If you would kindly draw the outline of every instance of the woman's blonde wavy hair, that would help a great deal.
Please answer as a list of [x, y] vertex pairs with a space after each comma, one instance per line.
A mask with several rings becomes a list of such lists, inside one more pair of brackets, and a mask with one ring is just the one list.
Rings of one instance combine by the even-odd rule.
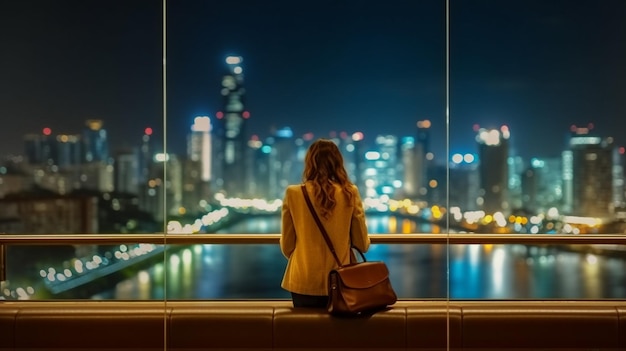
[[336, 205], [334, 183], [339, 185], [350, 204], [353, 196], [353, 184], [350, 180], [344, 166], [344, 162], [343, 157], [338, 147], [332, 140], [324, 139], [318, 139], [310, 145], [305, 158], [305, 164], [303, 174], [303, 181], [311, 181], [314, 185], [314, 194], [315, 202], [319, 205], [318, 209], [322, 217], [328, 219]]

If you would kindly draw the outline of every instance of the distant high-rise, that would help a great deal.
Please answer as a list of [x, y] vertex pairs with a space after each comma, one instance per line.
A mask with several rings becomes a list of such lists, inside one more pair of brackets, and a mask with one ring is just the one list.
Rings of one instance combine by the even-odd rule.
[[248, 170], [249, 164], [247, 150], [246, 121], [251, 115], [245, 108], [244, 101], [245, 90], [243, 86], [244, 80], [242, 64], [243, 59], [238, 56], [228, 56], [226, 59], [227, 73], [223, 76], [221, 94], [223, 98], [222, 110], [217, 113], [218, 122], [216, 146], [216, 164], [220, 165], [216, 186], [230, 197], [246, 195]]
[[533, 158], [530, 162], [530, 166], [521, 174], [521, 183], [523, 206], [524, 208], [537, 213], [546, 212], [553, 207], [558, 208], [562, 208], [563, 191], [563, 185], [562, 168], [563, 160], [559, 158]]
[[624, 215], [625, 201], [626, 200], [624, 190], [625, 192], [625, 179], [624, 166], [626, 155], [626, 150], [624, 146], [617, 148], [614, 154], [613, 169], [613, 201], [617, 209]]
[[114, 173], [114, 185], [115, 191], [130, 194], [138, 194], [139, 188], [139, 183], [138, 179], [139, 173], [138, 169], [137, 154], [132, 150], [119, 150], [116, 154], [114, 162], [115, 162]]
[[293, 174], [294, 166], [296, 159], [296, 153], [293, 146], [294, 142], [293, 133], [290, 127], [285, 127], [276, 130], [265, 145], [270, 147], [270, 152], [268, 156], [268, 170], [269, 182], [268, 186], [269, 194], [269, 198], [281, 198], [284, 194], [284, 190], [288, 185], [299, 181], [301, 175]]
[[137, 192], [139, 200], [139, 207], [143, 210], [150, 212], [152, 208], [154, 193], [154, 185], [151, 181], [152, 174], [152, 170], [154, 166], [154, 160], [156, 152], [154, 143], [153, 130], [151, 127], [146, 127], [142, 136], [141, 143], [137, 151], [137, 156], [136, 157], [138, 161], [137, 170], [137, 183], [138, 187]]
[[491, 214], [498, 212], [506, 212], [510, 211], [508, 195], [508, 174], [509, 142], [510, 132], [507, 126], [503, 126], [499, 129], [487, 129], [481, 128], [477, 130], [476, 140], [479, 145], [479, 173], [482, 198], [482, 207], [485, 212]]
[[[441, 180], [442, 184], [438, 187], [444, 198], [440, 200], [439, 204], [444, 204], [449, 201], [449, 207], [459, 207], [464, 211], [474, 211], [479, 209], [476, 202], [479, 197], [480, 184], [478, 166], [478, 161], [475, 155], [470, 153], [465, 154], [455, 153], [452, 157], [449, 163], [449, 188], [445, 189], [445, 180], [446, 176], [445, 172], [446, 170], [444, 165], [444, 173]], [[450, 199], [446, 202], [445, 195]], [[443, 187], [445, 190], [441, 191]]]
[[363, 180], [366, 188], [365, 193], [367, 197], [378, 197], [382, 195], [395, 195], [397, 189], [401, 188], [401, 181], [398, 176], [399, 165], [401, 160], [399, 154], [399, 142], [398, 137], [391, 135], [378, 135], [376, 138], [374, 148], [367, 152], [365, 155]]
[[152, 166], [155, 153], [155, 149], [153, 139], [153, 129], [150, 127], [145, 128], [138, 154], [138, 158], [139, 162], [138, 169], [139, 174], [138, 177], [138, 183], [142, 185], [142, 186], [146, 185], [148, 180], [150, 176], [150, 170]]
[[187, 211], [194, 213], [203, 209], [201, 204], [208, 200], [210, 196], [210, 187], [213, 175], [212, 169], [213, 161], [213, 156], [211, 136], [212, 126], [209, 116], [196, 116], [187, 139], [187, 160], [183, 163], [185, 171], [183, 174], [183, 204]]
[[107, 136], [107, 132], [103, 127], [103, 121], [96, 119], [88, 119], [85, 124], [82, 135], [83, 147], [84, 154], [83, 161], [88, 163], [93, 162], [109, 162], [109, 148]]
[[417, 136], [414, 143], [413, 162], [412, 169], [409, 171], [413, 172], [411, 179], [411, 184], [407, 189], [407, 196], [415, 198], [426, 195], [427, 193], [427, 186], [430, 161], [432, 158], [432, 154], [430, 154], [430, 136], [431, 120], [421, 120], [416, 123], [417, 129]]
[[157, 153], [154, 158], [149, 181], [148, 186], [147, 198], [142, 203], [142, 209], [152, 214], [157, 221], [165, 220], [169, 216], [176, 216], [184, 213], [183, 206], [183, 175], [182, 164], [175, 154]]
[[199, 116], [194, 119], [194, 123], [191, 127], [191, 131], [188, 136], [188, 143], [187, 148], [188, 156], [191, 161], [196, 161], [200, 163], [201, 180], [207, 182], [211, 180], [212, 174], [211, 168], [212, 166], [212, 150], [211, 137], [210, 133], [212, 128], [210, 118], [206, 116]]
[[[507, 194], [507, 200], [509, 208], [513, 210], [523, 208], [522, 180], [522, 176], [525, 170], [525, 166], [523, 158], [519, 156], [510, 155], [507, 160], [508, 169]], [[513, 150], [509, 149], [509, 154], [511, 154]]]
[[81, 164], [81, 137], [77, 135], [62, 134], [54, 136], [50, 128], [43, 128], [42, 134], [28, 134], [24, 136], [24, 141], [25, 153], [27, 160], [30, 165], [45, 166], [57, 166], [62, 169]]
[[572, 135], [569, 141], [569, 150], [564, 152], [564, 174], [569, 175], [564, 178], [566, 189], [569, 193], [566, 197], [568, 201], [566, 208], [572, 215], [603, 218], [611, 216], [614, 212], [613, 205], [613, 163], [615, 148], [612, 138], [602, 138], [593, 134], [590, 128], [579, 128], [572, 125]]
[[53, 165], [56, 157], [55, 139], [51, 134], [52, 132], [50, 128], [44, 128], [41, 134], [28, 134], [24, 136], [24, 143], [26, 158], [31, 165]]
[[252, 173], [249, 192], [251, 197], [258, 198], [270, 198], [270, 162], [272, 150], [272, 146], [260, 140], [257, 135], [253, 135], [248, 142], [250, 148], [252, 153]]
[[363, 159], [362, 158], [362, 154], [364, 135], [362, 132], [355, 132], [351, 134], [343, 133], [342, 132], [341, 137], [340, 149], [344, 158], [344, 163], [350, 179], [354, 184], [358, 185], [359, 189], [365, 189], [365, 186], [362, 181], [363, 177], [362, 170]]
[[64, 134], [56, 136], [56, 141], [55, 164], [62, 168], [76, 165], [80, 164], [80, 155], [81, 151], [80, 140], [81, 140], [79, 135], [69, 135]]

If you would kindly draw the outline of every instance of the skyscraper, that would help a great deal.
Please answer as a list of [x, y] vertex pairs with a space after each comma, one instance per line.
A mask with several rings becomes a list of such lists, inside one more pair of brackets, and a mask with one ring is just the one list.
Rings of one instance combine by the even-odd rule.
[[393, 135], [378, 135], [375, 140], [375, 145], [371, 150], [365, 153], [365, 159], [364, 180], [366, 188], [364, 193], [369, 197], [378, 197], [382, 195], [394, 196], [398, 188], [401, 188], [401, 181], [398, 177], [398, 167], [400, 160], [398, 153], [399, 148], [398, 143], [398, 138]]
[[24, 136], [24, 146], [27, 160], [32, 165], [52, 165], [56, 156], [55, 140], [51, 134], [52, 132], [50, 128], [44, 128], [41, 134], [28, 134]]
[[508, 173], [509, 143], [510, 132], [507, 126], [503, 126], [499, 129], [490, 129], [478, 128], [476, 139], [479, 145], [479, 157], [480, 161], [479, 170], [480, 183], [482, 196], [482, 207], [485, 212], [489, 214], [497, 212], [505, 212], [510, 210], [508, 195]]
[[[433, 202], [441, 204], [449, 202], [449, 208], [457, 206], [464, 211], [474, 211], [479, 209], [476, 202], [479, 197], [480, 184], [478, 167], [479, 163], [475, 155], [470, 153], [464, 154], [457, 153], [452, 155], [451, 162], [448, 163], [449, 167], [449, 187], [443, 193], [443, 197], [447, 196], [449, 200], [445, 202], [445, 198], [438, 199], [444, 202]], [[439, 188], [445, 188], [445, 180], [446, 176], [444, 173]], [[432, 167], [437, 169], [437, 166]]]
[[616, 148], [614, 155], [613, 168], [613, 201], [616, 208], [616, 212], [620, 212], [624, 216], [625, 198], [625, 180], [624, 165], [626, 149], [622, 146], [623, 147]]
[[153, 131], [152, 127], [146, 127], [142, 136], [141, 143], [137, 151], [137, 158], [138, 162], [137, 171], [138, 172], [137, 179], [138, 188], [137, 192], [139, 200], [139, 205], [140, 209], [150, 212], [153, 201], [154, 193], [154, 189], [153, 182], [151, 182], [152, 172], [154, 165], [154, 157], [156, 153], [154, 144]]
[[187, 146], [188, 158], [192, 161], [198, 161], [201, 168], [201, 179], [206, 182], [210, 181], [212, 176], [212, 156], [211, 137], [210, 133], [212, 128], [210, 118], [206, 116], [199, 116], [194, 119], [194, 123], [191, 127], [191, 131], [188, 136], [188, 148]]
[[216, 131], [217, 138], [216, 143], [216, 163], [220, 165], [220, 173], [216, 183], [217, 187], [225, 192], [228, 197], [245, 196], [247, 187], [246, 181], [248, 172], [247, 149], [246, 120], [250, 117], [250, 113], [245, 110], [244, 101], [245, 91], [243, 85], [244, 80], [242, 64], [243, 60], [240, 56], [228, 56], [226, 59], [227, 73], [223, 76], [221, 94], [223, 98], [222, 110], [217, 113], [219, 127]]
[[288, 127], [284, 127], [274, 131], [272, 139], [273, 139], [272, 152], [269, 170], [271, 175], [275, 175], [273, 181], [270, 185], [270, 198], [281, 198], [284, 194], [284, 189], [290, 184], [296, 183], [301, 180], [301, 173], [295, 173], [296, 154], [294, 148], [294, 140], [293, 131]]
[[364, 136], [362, 132], [355, 132], [351, 134], [343, 133], [340, 134], [341, 138], [340, 149], [343, 155], [345, 166], [351, 181], [359, 186], [359, 189], [365, 189], [365, 186], [362, 181], [363, 177], [362, 170], [362, 153]]
[[208, 201], [210, 194], [210, 183], [213, 177], [213, 156], [211, 135], [212, 127], [210, 118], [207, 116], [196, 116], [187, 139], [187, 159], [184, 163], [183, 186], [183, 201], [184, 207], [191, 213], [195, 213], [203, 208], [199, 205], [203, 200]]
[[414, 173], [411, 177], [411, 181], [406, 189], [408, 197], [416, 198], [427, 194], [427, 187], [430, 161], [429, 158], [432, 159], [432, 155], [430, 155], [430, 136], [431, 120], [421, 120], [416, 123], [417, 129], [417, 135], [414, 142], [413, 162], [412, 167], [408, 173]]
[[573, 215], [579, 216], [605, 218], [610, 216], [613, 212], [613, 161], [615, 149], [612, 138], [602, 138], [593, 134], [590, 128], [579, 128], [572, 125], [572, 135], [569, 141], [569, 150], [565, 152], [563, 157], [570, 161], [564, 163], [564, 171], [572, 176], [565, 179], [569, 183], [566, 188], [571, 194], [567, 198], [572, 204], [568, 207]]
[[107, 132], [103, 127], [103, 121], [96, 119], [90, 119], [85, 122], [85, 127], [82, 134], [84, 156], [82, 161], [87, 163], [94, 162], [100, 162], [109, 163], [109, 148], [107, 136]]
[[62, 168], [77, 165], [81, 163], [80, 156], [81, 149], [80, 144], [80, 135], [69, 135], [63, 134], [56, 136], [56, 143], [55, 164]]
[[522, 196], [524, 208], [536, 212], [547, 212], [551, 207], [561, 208], [563, 196], [563, 173], [562, 168], [563, 160], [560, 158], [533, 158], [530, 162], [530, 166], [523, 172], [521, 180]]

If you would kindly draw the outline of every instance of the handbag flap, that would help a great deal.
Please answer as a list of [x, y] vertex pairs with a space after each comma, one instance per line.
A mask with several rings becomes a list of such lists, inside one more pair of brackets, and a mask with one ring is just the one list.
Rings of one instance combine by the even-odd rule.
[[361, 289], [370, 287], [378, 284], [388, 278], [389, 272], [385, 263], [381, 261], [369, 261], [348, 265], [334, 270], [339, 276], [342, 283], [349, 288]]

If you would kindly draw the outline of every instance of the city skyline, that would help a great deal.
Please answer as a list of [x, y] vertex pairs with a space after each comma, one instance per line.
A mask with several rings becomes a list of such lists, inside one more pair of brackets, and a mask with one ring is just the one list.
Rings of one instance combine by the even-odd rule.
[[[588, 135], [604, 139], [612, 136], [598, 134], [595, 129], [595, 125], [591, 123], [584, 125], [571, 125], [566, 129], [554, 133], [562, 135], [563, 143], [561, 148], [550, 153], [533, 155], [531, 158], [562, 158], [561, 153], [572, 147], [565, 141], [576, 135]], [[115, 135], [110, 135], [106, 127], [106, 120], [88, 120], [83, 121], [82, 125], [73, 126], [75, 129], [61, 133], [57, 133], [48, 125], [40, 130], [30, 132], [21, 136], [20, 149], [13, 155], [22, 156], [26, 155], [24, 143], [30, 135], [55, 138], [64, 135], [71, 136], [77, 136], [79, 141], [86, 125], [90, 122], [96, 121], [101, 124], [103, 129], [107, 131], [107, 138], [117, 139]], [[481, 134], [478, 128], [486, 130], [498, 130], [502, 127], [509, 127], [504, 125], [487, 128], [477, 125], [473, 126], [470, 149], [455, 151], [451, 151], [445, 158], [440, 154], [435, 156], [435, 161], [442, 161], [446, 159], [448, 163], [453, 161], [455, 155], [471, 154], [476, 158], [481, 143], [475, 139]], [[108, 151], [112, 159], [116, 153], [125, 152], [141, 146], [142, 138], [146, 135], [153, 136], [153, 127], [147, 127], [139, 131], [135, 131], [136, 137], [124, 147], [119, 147], [115, 145], [111, 145]], [[376, 136], [390, 136], [400, 139], [406, 136], [415, 137], [416, 132], [397, 135], [387, 133], [373, 134], [363, 141], [368, 150], [376, 148], [375, 142]], [[352, 134], [345, 131], [329, 131], [328, 133], [314, 136], [314, 138], [340, 138], [340, 134], [347, 134], [350, 138]], [[184, 159], [190, 156], [188, 150], [174, 150], [170, 149], [168, 153], [174, 154]], [[199, 115], [193, 118], [209, 118], [212, 124], [219, 122], [217, 117]], [[188, 126], [188, 131], [182, 139], [189, 138], [194, 128], [194, 122]], [[293, 135], [293, 140], [309, 138], [307, 134]], [[160, 146], [154, 149], [155, 155], [164, 152]], [[509, 138], [516, 140], [516, 134], [511, 130]], [[623, 154], [624, 145], [614, 145]], [[252, 140], [258, 135], [257, 131], [251, 131]], [[159, 145], [163, 140], [154, 140], [155, 145]], [[517, 149], [513, 142], [510, 149]], [[530, 158], [522, 161], [529, 163]], [[291, 126], [283, 126], [283, 128], [291, 128]], [[11, 156], [6, 154], [0, 157]], [[272, 137], [269, 133], [266, 137]], [[514, 157], [519, 155], [508, 155]], [[479, 161], [476, 159], [471, 162]]]
[[[310, 131], [321, 137], [332, 131], [363, 132], [370, 141], [378, 134], [413, 135], [417, 120], [430, 119], [433, 123], [433, 145], [440, 157], [446, 142], [445, 107], [445, 1], [422, 3], [397, 0], [391, 8], [377, 6], [376, 2], [321, 2], [302, 11], [287, 2], [278, 1], [262, 4], [251, 1], [234, 1], [226, 3], [201, 2], [167, 3], [167, 144], [174, 153], [182, 153], [192, 119], [199, 115], [214, 116], [221, 106], [219, 91], [224, 59], [228, 54], [242, 55], [246, 79], [246, 103], [251, 113], [249, 132], [267, 136], [272, 128], [292, 127], [296, 136]], [[557, 156], [563, 148], [570, 125], [594, 123], [597, 134], [614, 137], [618, 146], [624, 145], [625, 107], [620, 101], [626, 90], [626, 71], [620, 62], [626, 60], [625, 24], [618, 20], [626, 5], [618, 1], [606, 1], [590, 7], [579, 1], [569, 3], [566, 9], [556, 2], [506, 2], [476, 1], [450, 4], [450, 153], [475, 151], [473, 124], [489, 127], [510, 126], [514, 153], [527, 157]], [[111, 136], [112, 150], [132, 139], [139, 140], [145, 127], [153, 127], [157, 135], [163, 128], [161, 26], [161, 4], [146, 2], [94, 4], [70, 1], [51, 4], [35, 1], [8, 4], [1, 18], [6, 25], [7, 55], [0, 59], [4, 79], [0, 86], [0, 113], [4, 121], [11, 121], [11, 127], [0, 130], [0, 153], [18, 153], [23, 149], [22, 136], [50, 126], [55, 134], [78, 131], [86, 119], [102, 119]], [[235, 24], [226, 21], [232, 13], [240, 16]]]

